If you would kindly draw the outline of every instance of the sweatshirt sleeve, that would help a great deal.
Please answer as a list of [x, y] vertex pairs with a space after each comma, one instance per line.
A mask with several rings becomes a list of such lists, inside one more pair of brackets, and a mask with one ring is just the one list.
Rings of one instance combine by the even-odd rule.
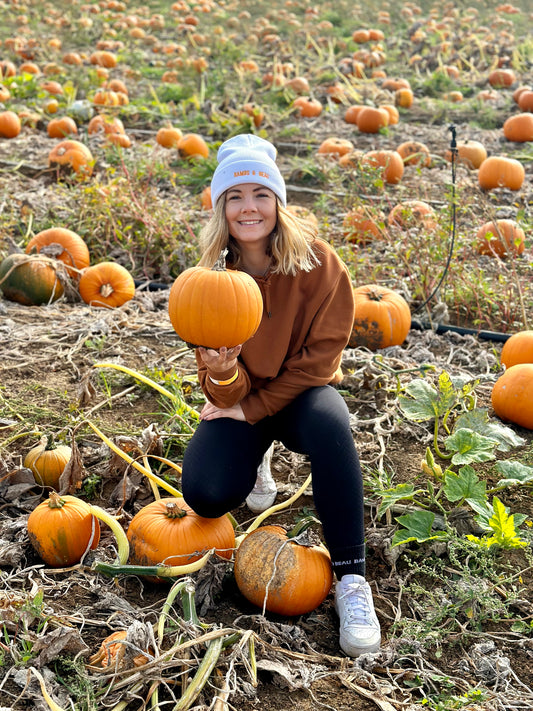
[[342, 352], [348, 343], [353, 326], [354, 312], [354, 304], [353, 289], [347, 269], [343, 266], [337, 272], [330, 289], [326, 293], [313, 318], [301, 348], [284, 362], [277, 377], [268, 382], [264, 386], [245, 395], [240, 402], [247, 421], [253, 425], [266, 416], [273, 415], [288, 404], [309, 387], [322, 386], [332, 382], [341, 363]]
[[217, 384], [213, 381], [223, 382], [232, 378], [235, 373], [234, 369], [219, 372], [209, 371], [200, 356], [198, 350], [195, 351], [196, 358], [198, 369], [198, 376], [200, 385], [207, 399], [216, 406], [222, 408], [227, 408], [232, 406], [241, 401], [250, 392], [250, 379], [244, 365], [240, 362], [237, 363], [238, 373], [237, 378], [232, 382], [226, 385]]

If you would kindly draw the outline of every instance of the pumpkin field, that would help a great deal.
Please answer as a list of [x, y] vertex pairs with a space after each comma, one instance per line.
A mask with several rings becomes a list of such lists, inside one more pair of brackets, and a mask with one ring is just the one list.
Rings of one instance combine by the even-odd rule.
[[[533, 13], [530, 0], [450, 2], [289, 0], [57, 0], [0, 0], [0, 710], [206, 710], [515, 711], [533, 709]], [[368, 576], [382, 630], [381, 650], [352, 660], [340, 652], [333, 589], [323, 598], [310, 584], [274, 608], [246, 597], [241, 582], [266, 555], [253, 531], [275, 523], [286, 532], [305, 527], [315, 512], [308, 460], [276, 443], [272, 468], [279, 489], [274, 508], [258, 516], [244, 505], [221, 519], [197, 521], [180, 496], [181, 463], [204, 402], [193, 350], [169, 316], [169, 291], [179, 275], [199, 262], [198, 235], [212, 213], [209, 185], [220, 143], [239, 133], [254, 133], [275, 144], [290, 208], [335, 248], [349, 269], [358, 301], [352, 337], [343, 354], [340, 390], [347, 404], [364, 475]], [[316, 519], [298, 538], [306, 555], [320, 550], [321, 529]], [[167, 526], [174, 519], [192, 527], [178, 552]], [[396, 309], [395, 327], [387, 331], [390, 309]], [[304, 578], [304, 554], [293, 579]], [[245, 570], [237, 575], [237, 550]]]

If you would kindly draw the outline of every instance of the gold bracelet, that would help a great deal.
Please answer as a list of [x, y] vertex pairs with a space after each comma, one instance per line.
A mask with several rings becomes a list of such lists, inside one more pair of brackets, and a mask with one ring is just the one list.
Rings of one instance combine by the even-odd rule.
[[215, 379], [210, 376], [208, 376], [211, 381], [212, 382], [217, 385], [221, 385], [223, 386], [228, 385], [234, 382], [237, 378], [239, 373], [238, 369], [237, 369], [232, 377], [226, 380], [221, 381]]

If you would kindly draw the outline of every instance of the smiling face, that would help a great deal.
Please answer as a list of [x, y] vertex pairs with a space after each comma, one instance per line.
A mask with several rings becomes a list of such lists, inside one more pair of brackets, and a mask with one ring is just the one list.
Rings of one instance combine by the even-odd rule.
[[230, 233], [243, 249], [253, 246], [268, 245], [269, 237], [276, 225], [277, 219], [277, 200], [273, 191], [256, 183], [246, 183], [229, 188], [226, 194], [225, 213]]

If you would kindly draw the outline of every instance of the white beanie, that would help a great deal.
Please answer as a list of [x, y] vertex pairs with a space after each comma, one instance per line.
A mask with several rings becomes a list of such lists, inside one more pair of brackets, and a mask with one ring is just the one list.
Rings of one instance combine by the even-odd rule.
[[214, 207], [217, 200], [226, 190], [239, 184], [248, 183], [257, 183], [263, 185], [273, 191], [281, 201], [284, 206], [286, 205], [286, 192], [285, 183], [275, 162], [277, 151], [273, 144], [253, 134], [241, 134], [227, 140], [220, 147], [217, 154], [218, 165], [213, 175], [211, 183], [211, 199]]

